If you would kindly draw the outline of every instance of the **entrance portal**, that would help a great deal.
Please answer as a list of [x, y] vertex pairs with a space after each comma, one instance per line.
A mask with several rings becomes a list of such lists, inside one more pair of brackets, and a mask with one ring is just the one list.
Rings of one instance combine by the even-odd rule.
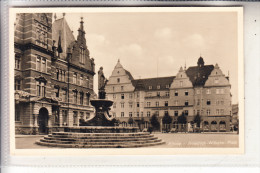
[[49, 120], [48, 110], [45, 108], [41, 108], [39, 112], [39, 120], [38, 118], [39, 122], [38, 120], [39, 130], [39, 134], [48, 134], [48, 118]]

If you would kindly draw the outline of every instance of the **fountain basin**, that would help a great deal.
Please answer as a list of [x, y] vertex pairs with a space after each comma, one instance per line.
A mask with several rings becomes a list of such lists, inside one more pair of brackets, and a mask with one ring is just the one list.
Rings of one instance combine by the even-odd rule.
[[111, 107], [113, 105], [113, 101], [105, 99], [96, 99], [94, 100], [90, 100], [91, 105], [95, 107], [96, 108], [104, 107], [107, 108]]

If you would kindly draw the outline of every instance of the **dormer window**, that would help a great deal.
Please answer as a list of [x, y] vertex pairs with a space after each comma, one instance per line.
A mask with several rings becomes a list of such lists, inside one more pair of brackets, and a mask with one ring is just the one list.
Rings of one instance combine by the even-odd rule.
[[166, 88], [169, 88], [169, 84], [168, 85], [167, 83]]
[[152, 88], [152, 86], [149, 86], [149, 90], [153, 89]]
[[120, 78], [117, 78], [117, 83], [120, 83]]
[[157, 85], [157, 89], [160, 89], [160, 85]]

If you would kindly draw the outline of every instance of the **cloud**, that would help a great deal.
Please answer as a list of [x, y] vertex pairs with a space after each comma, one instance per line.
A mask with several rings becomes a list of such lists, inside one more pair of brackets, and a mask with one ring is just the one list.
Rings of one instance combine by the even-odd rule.
[[190, 47], [200, 48], [200, 49], [205, 47], [206, 43], [205, 45], [205, 41], [203, 37], [199, 34], [194, 34], [190, 35], [186, 37], [182, 40], [182, 45]]
[[87, 38], [87, 44], [92, 48], [98, 47], [101, 46], [105, 46], [109, 44], [110, 42], [106, 39], [104, 35], [92, 33], [90, 34], [88, 34], [86, 40]]
[[173, 35], [173, 32], [171, 28], [165, 27], [166, 28], [162, 28], [160, 29], [155, 31], [154, 36], [155, 38], [165, 40], [171, 39]]
[[127, 57], [132, 56], [136, 57], [140, 57], [143, 53], [143, 49], [142, 48], [139, 44], [133, 43], [128, 45], [124, 45], [120, 47], [119, 47], [118, 51], [119, 51], [120, 56]]

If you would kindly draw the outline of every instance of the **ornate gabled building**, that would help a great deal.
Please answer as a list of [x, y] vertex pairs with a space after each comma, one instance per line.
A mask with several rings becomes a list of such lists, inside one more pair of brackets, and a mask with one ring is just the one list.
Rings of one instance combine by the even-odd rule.
[[129, 72], [125, 70], [119, 61], [115, 67], [105, 87], [108, 99], [114, 100], [114, 105], [112, 111], [114, 117], [120, 120], [122, 126], [127, 126], [129, 117], [132, 117], [137, 122], [141, 119], [143, 119], [146, 129], [149, 125], [149, 120], [153, 113], [157, 115], [162, 128], [162, 119], [164, 115], [170, 115], [172, 118], [171, 128], [176, 129], [180, 128], [179, 126], [178, 117], [184, 114], [187, 122], [184, 128], [188, 131], [193, 130], [195, 125], [194, 121], [196, 116], [199, 115], [201, 120], [200, 125], [201, 130], [206, 131], [230, 131], [231, 103], [231, 98], [229, 78], [224, 75], [217, 64], [215, 66], [211, 65], [204, 65], [204, 61], [202, 57], [200, 57], [197, 62], [197, 66], [193, 66], [186, 69], [181, 67], [176, 76], [142, 79], [135, 80]]
[[86, 44], [85, 32], [83, 26], [83, 18], [81, 20], [77, 38], [76, 40], [65, 19], [65, 14], [58, 20], [55, 15], [53, 22], [51, 13], [24, 13], [22, 14], [17, 14], [15, 25], [15, 35], [14, 39], [15, 51], [15, 115], [16, 133], [29, 134], [40, 134], [47, 133], [51, 131], [62, 130], [62, 128], [69, 126], [78, 126], [80, 118], [86, 119], [92, 116], [94, 112], [93, 108], [89, 103], [90, 98], [95, 96], [93, 89], [93, 77], [95, 74], [95, 68], [94, 59], [89, 57], [89, 51]]

